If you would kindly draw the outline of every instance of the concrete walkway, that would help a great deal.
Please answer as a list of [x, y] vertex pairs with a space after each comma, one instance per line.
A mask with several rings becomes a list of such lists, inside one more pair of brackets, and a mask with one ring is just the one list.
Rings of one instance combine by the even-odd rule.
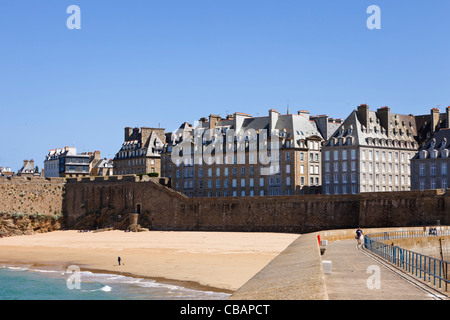
[[[431, 300], [436, 299], [432, 294], [425, 292], [412, 283], [406, 280], [369, 256], [357, 249], [356, 244], [356, 240], [342, 240], [330, 242], [326, 245], [326, 250], [321, 259], [332, 261], [332, 274], [325, 274], [325, 279], [329, 300]], [[373, 270], [379, 270], [379, 280], [380, 288], [369, 289], [367, 280], [372, 287], [376, 285], [375, 278], [375, 273], [369, 267]]]

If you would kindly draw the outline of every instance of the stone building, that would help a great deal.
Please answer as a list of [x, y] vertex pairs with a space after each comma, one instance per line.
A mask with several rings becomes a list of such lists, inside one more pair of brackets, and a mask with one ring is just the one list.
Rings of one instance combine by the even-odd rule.
[[99, 159], [101, 160], [94, 162], [96, 163], [92, 165], [91, 172], [90, 176], [109, 176], [113, 175], [113, 164], [112, 160], [103, 159]]
[[90, 158], [89, 160], [90, 166], [89, 165], [90, 171], [90, 176], [109, 176], [113, 175], [113, 164], [112, 160], [109, 160], [109, 161], [105, 158], [101, 158], [101, 154], [99, 150], [94, 152], [90, 152], [88, 153]]
[[366, 192], [399, 191], [406, 191], [411, 189], [410, 161], [418, 150], [419, 145], [415, 138], [417, 134], [417, 129], [415, 117], [411, 115], [392, 114], [389, 107], [380, 108], [376, 111], [370, 111], [368, 105], [362, 105], [355, 109], [326, 143], [322, 149], [322, 166], [323, 176], [322, 185], [324, 194], [354, 194]]
[[449, 180], [450, 158], [450, 129], [446, 128], [440, 128], [419, 151], [411, 161], [411, 174], [412, 178], [411, 187], [414, 190], [437, 189], [447, 189]]
[[20, 176], [31, 177], [35, 176], [39, 176], [39, 172], [36, 172], [36, 168], [34, 162], [34, 160], [25, 160], [24, 159], [22, 168], [18, 171], [17, 175]]
[[165, 129], [141, 127], [143, 128], [134, 128], [126, 127], [125, 130], [124, 142], [121, 148], [117, 153], [113, 161], [114, 171], [114, 175], [137, 174], [146, 174], [151, 173], [161, 175], [161, 154], [164, 148], [165, 138]]
[[76, 147], [66, 147], [64, 148], [51, 149], [47, 155], [44, 161], [44, 175], [46, 178], [51, 177], [82, 177], [90, 175], [90, 155], [87, 153], [77, 154]]
[[[318, 194], [321, 189], [321, 149], [324, 139], [315, 118], [311, 117], [308, 111], [300, 111], [296, 114], [281, 115], [277, 110], [270, 109], [268, 117], [256, 117], [243, 113], [235, 113], [224, 118], [214, 115], [201, 119], [193, 125], [184, 122], [176, 132], [166, 135], [166, 146], [162, 155], [162, 172], [165, 177], [171, 178], [171, 187], [176, 190], [190, 197], [214, 197], [271, 196], [301, 194]], [[333, 130], [337, 125], [333, 119], [321, 118], [323, 131]]]
[[0, 167], [0, 178], [1, 176], [10, 177], [14, 175], [14, 173], [11, 169], [11, 167]]

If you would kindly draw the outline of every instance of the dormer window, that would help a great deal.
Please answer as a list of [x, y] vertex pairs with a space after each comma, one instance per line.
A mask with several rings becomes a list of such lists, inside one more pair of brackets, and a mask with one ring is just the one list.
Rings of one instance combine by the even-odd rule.
[[433, 141], [432, 139], [430, 146], [430, 149], [433, 149], [435, 147], [436, 141], [433, 137]]

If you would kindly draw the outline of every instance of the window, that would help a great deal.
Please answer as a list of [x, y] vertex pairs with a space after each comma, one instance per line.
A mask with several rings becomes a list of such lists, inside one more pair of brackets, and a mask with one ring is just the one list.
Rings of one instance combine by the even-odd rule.
[[347, 150], [343, 150], [342, 153], [342, 160], [347, 160]]
[[330, 153], [331, 152], [327, 151], [325, 153], [325, 161], [329, 161], [330, 159]]
[[436, 189], [436, 180], [435, 179], [431, 179], [431, 189]]
[[423, 190], [421, 191], [425, 190], [425, 180], [421, 179], [423, 180], [420, 180], [420, 190]]
[[334, 194], [339, 194], [339, 187], [340, 186], [336, 185], [334, 187]]
[[419, 169], [419, 175], [421, 176], [425, 176], [425, 164], [420, 164]]
[[441, 166], [441, 173], [442, 175], [446, 175], [447, 173], [447, 165], [446, 163], [442, 163]]
[[436, 175], [436, 164], [434, 163], [430, 165], [430, 175]]

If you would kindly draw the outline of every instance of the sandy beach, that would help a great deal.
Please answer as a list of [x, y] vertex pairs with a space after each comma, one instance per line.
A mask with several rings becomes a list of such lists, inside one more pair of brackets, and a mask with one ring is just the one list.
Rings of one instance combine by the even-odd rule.
[[[156, 231], [137, 233], [118, 231], [94, 232], [59, 231], [43, 234], [4, 238], [0, 239], [0, 265], [20, 265], [56, 267], [64, 269], [71, 265], [78, 265], [82, 270], [101, 271], [148, 278], [163, 282], [180, 282], [185, 286], [224, 292], [232, 292], [238, 289], [296, 239], [300, 236], [293, 234], [259, 233], [194, 232], [160, 232]], [[118, 265], [118, 256], [122, 258], [122, 265]]]

